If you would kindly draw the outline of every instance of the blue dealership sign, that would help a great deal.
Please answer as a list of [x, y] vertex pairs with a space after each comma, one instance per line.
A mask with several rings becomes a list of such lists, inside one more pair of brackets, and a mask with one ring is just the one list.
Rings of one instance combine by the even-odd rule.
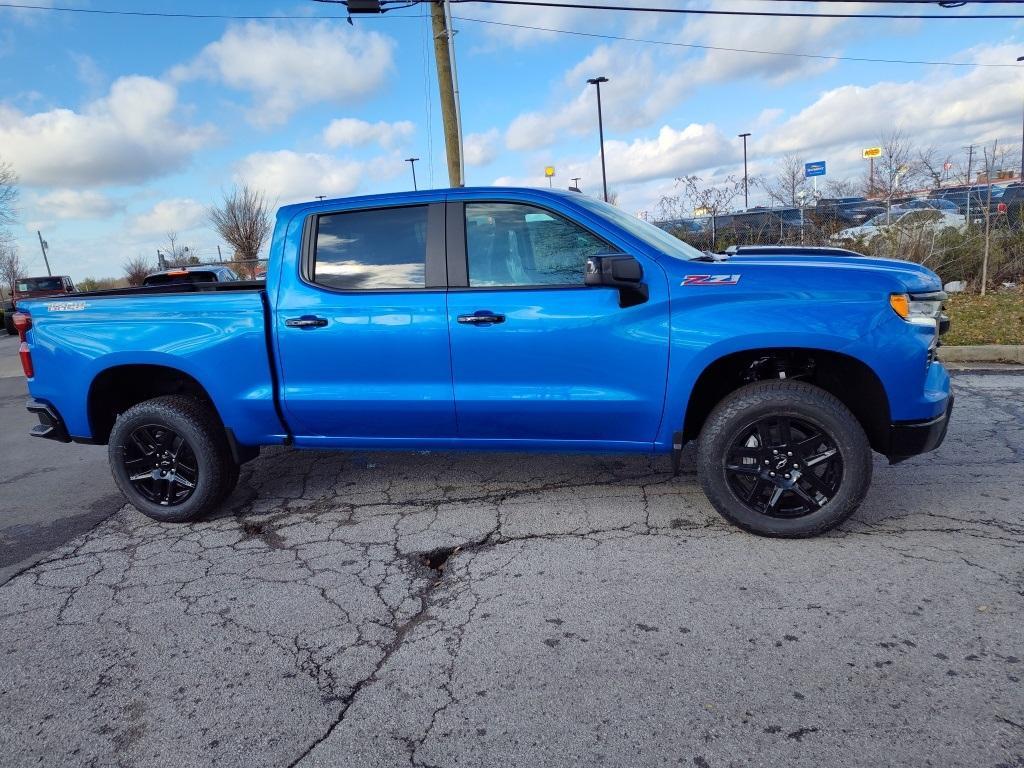
[[826, 161], [816, 161], [814, 162], [805, 163], [805, 176], [807, 178], [826, 175]]

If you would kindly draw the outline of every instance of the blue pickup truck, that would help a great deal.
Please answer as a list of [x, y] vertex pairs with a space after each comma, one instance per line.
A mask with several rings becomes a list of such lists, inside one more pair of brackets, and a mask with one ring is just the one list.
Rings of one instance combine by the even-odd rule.
[[581, 194], [509, 188], [466, 188], [317, 201], [280, 208], [265, 281], [175, 285], [80, 294], [22, 302], [17, 323], [38, 437], [107, 445], [114, 479], [135, 508], [160, 521], [190, 521], [218, 506], [236, 485], [240, 466], [268, 445], [341, 450], [486, 450], [666, 453], [677, 463], [683, 445], [696, 439], [699, 481], [713, 505], [726, 519], [757, 534], [793, 537], [825, 532], [854, 512], [868, 491], [874, 450], [894, 462], [936, 448], [945, 435], [953, 400], [948, 375], [935, 356], [944, 321], [940, 279], [924, 267], [899, 261], [815, 254], [715, 255], [700, 252], [644, 221]]

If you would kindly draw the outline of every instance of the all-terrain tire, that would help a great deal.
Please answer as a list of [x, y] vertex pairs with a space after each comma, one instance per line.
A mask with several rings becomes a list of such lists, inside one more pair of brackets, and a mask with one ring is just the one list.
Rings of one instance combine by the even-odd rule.
[[[222, 424], [211, 406], [193, 397], [170, 395], [148, 400], [131, 407], [117, 417], [109, 439], [108, 454], [114, 480], [129, 502], [145, 515], [161, 522], [189, 522], [214, 510], [233, 489], [238, 477], [237, 465], [233, 461]], [[162, 430], [181, 438], [190, 453], [189, 470], [194, 457], [195, 479], [186, 499], [160, 502], [147, 497], [132, 480], [133, 470], [136, 476], [149, 465], [141, 459], [133, 459], [139, 465], [130, 470], [126, 463], [127, 457], [144, 453], [137, 442], [129, 443], [141, 428], [154, 435]], [[161, 486], [143, 479], [142, 486], [148, 489]], [[181, 486], [177, 492], [183, 493], [189, 490]]]
[[[726, 519], [745, 530], [764, 536], [793, 538], [815, 536], [840, 524], [858, 508], [867, 493], [872, 478], [872, 454], [868, 440], [859, 422], [840, 400], [821, 388], [799, 381], [771, 380], [749, 384], [731, 393], [714, 408], [703, 426], [698, 443], [698, 474], [703, 490], [717, 511]], [[839, 454], [841, 474], [834, 495], [822, 504], [823, 495], [816, 500], [820, 507], [798, 517], [776, 517], [755, 509], [740, 496], [734, 484], [729, 483], [729, 451], [754, 425], [780, 417], [810, 425], [826, 436]], [[766, 485], [770, 496], [774, 488]], [[740, 449], [752, 454], [755, 449]], [[804, 466], [804, 473], [814, 470]], [[762, 482], [776, 482], [774, 478]]]

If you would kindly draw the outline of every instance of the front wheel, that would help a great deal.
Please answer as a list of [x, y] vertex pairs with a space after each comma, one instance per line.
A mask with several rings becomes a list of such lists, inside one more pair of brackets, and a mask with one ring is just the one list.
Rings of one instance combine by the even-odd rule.
[[857, 509], [868, 491], [872, 474], [871, 449], [863, 429], [851, 412], [836, 397], [817, 387], [798, 381], [764, 381], [741, 387], [720, 402], [710, 414], [699, 437], [698, 473], [703, 489], [716, 510], [729, 521], [755, 534], [778, 537], [803, 537], [817, 535], [840, 524]]
[[216, 508], [232, 489], [237, 476], [222, 425], [212, 407], [196, 399], [180, 396], [163, 396], [139, 403], [118, 416], [111, 433], [108, 448], [109, 461], [115, 481], [130, 503], [149, 517], [162, 522], [184, 522], [193, 520]]

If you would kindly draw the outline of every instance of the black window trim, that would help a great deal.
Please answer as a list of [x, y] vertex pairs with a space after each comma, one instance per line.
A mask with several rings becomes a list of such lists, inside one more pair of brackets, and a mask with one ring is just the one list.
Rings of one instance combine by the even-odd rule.
[[[311, 211], [306, 215], [303, 224], [298, 273], [301, 284], [332, 294], [351, 295], [411, 293], [431, 293], [444, 292], [447, 287], [445, 278], [446, 270], [445, 247], [445, 200], [430, 201]], [[314, 270], [319, 217], [348, 213], [358, 213], [414, 207], [427, 207], [427, 234], [424, 270], [425, 287], [409, 288], [387, 288], [347, 289], [335, 288], [314, 281]]]
[[447, 206], [451, 209], [446, 215], [446, 228], [448, 247], [448, 290], [457, 292], [478, 291], [486, 292], [505, 291], [574, 290], [589, 288], [582, 283], [562, 283], [503, 286], [470, 286], [468, 282], [468, 251], [466, 245], [466, 227], [465, 204], [487, 203], [516, 204], [535, 208], [572, 223], [609, 247], [608, 254], [622, 254], [621, 249], [583, 224], [561, 212], [542, 204], [530, 201], [495, 198], [476, 198], [448, 202]]

